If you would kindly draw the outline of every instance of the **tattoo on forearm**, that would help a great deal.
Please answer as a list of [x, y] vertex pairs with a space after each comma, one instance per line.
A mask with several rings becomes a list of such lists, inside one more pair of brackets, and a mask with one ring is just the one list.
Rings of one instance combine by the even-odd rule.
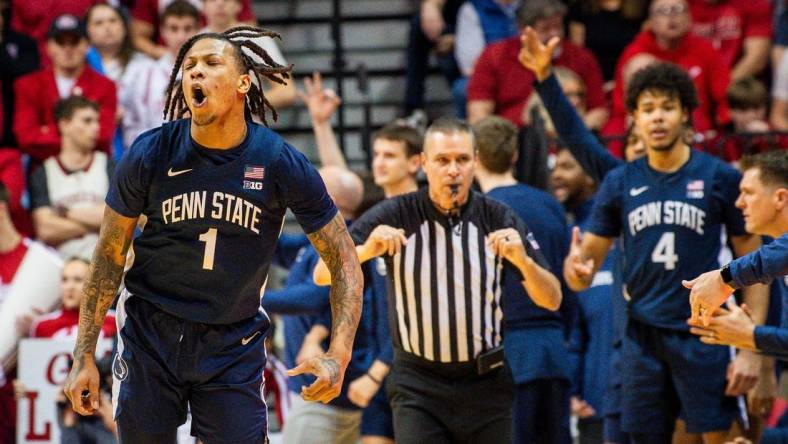
[[323, 357], [317, 357], [323, 367], [327, 371], [329, 375], [330, 385], [332, 386], [336, 385], [339, 381], [340, 375], [340, 367], [338, 363], [334, 359]]
[[309, 239], [324, 261], [331, 275], [330, 299], [332, 314], [332, 330], [331, 339], [340, 338], [349, 351], [352, 346], [361, 311], [363, 284], [363, 278], [355, 248], [344, 221], [338, 213], [328, 224], [321, 229], [309, 235]]
[[81, 362], [83, 356], [87, 354], [94, 354], [97, 341], [104, 322], [105, 315], [113, 301], [121, 280], [127, 251], [131, 242], [133, 230], [135, 225], [127, 220], [121, 220], [121, 216], [110, 210], [105, 214], [97, 245], [95, 249], [86, 281], [84, 286], [80, 309], [79, 331], [74, 353], [75, 360]]

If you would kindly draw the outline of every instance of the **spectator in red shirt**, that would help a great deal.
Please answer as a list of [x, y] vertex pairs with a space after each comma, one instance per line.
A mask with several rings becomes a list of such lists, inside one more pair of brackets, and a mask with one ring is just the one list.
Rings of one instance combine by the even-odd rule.
[[[473, 123], [495, 113], [508, 119], [520, 127], [524, 126], [524, 108], [533, 90], [534, 75], [518, 62], [518, 56], [520, 49], [520, 37], [516, 36], [488, 45], [477, 61], [468, 85], [468, 120]], [[585, 81], [588, 93], [586, 100], [588, 111], [584, 120], [590, 128], [601, 128], [607, 120], [608, 114], [603, 89], [603, 78], [600, 66], [591, 52], [568, 41], [564, 41], [556, 52], [554, 65], [568, 68], [581, 76]], [[546, 42], [553, 37], [563, 38], [564, 32], [563, 20], [567, 10], [562, 3], [552, 0], [529, 0], [523, 2], [517, 13], [517, 21], [521, 32], [527, 26], [534, 28], [541, 41]]]
[[55, 18], [67, 14], [82, 18], [90, 6], [97, 3], [104, 3], [105, 0], [11, 0], [12, 7], [11, 24], [11, 29], [20, 33], [30, 36], [37, 42], [42, 59], [43, 67], [49, 66], [50, 61], [46, 50], [48, 37], [48, 29]]
[[0, 149], [0, 182], [4, 183], [9, 194], [8, 207], [11, 219], [16, 229], [26, 236], [32, 236], [33, 232], [32, 227], [32, 223], [30, 215], [22, 204], [22, 198], [26, 189], [25, 176], [23, 171], [22, 158], [21, 153], [15, 149]]
[[638, 34], [636, 38], [624, 51], [619, 61], [616, 71], [616, 84], [613, 94], [613, 114], [604, 131], [603, 135], [621, 135], [625, 133], [626, 111], [624, 104], [624, 73], [635, 56], [642, 54], [649, 54], [660, 60], [676, 64], [687, 70], [694, 82], [698, 93], [699, 105], [692, 114], [692, 123], [699, 139], [709, 138], [713, 135], [711, 131], [720, 129], [730, 121], [727, 102], [725, 94], [730, 81], [730, 72], [722, 58], [708, 40], [690, 34], [691, 22], [688, 5], [685, 0], [654, 0], [651, 5], [647, 29]]
[[21, 150], [40, 162], [52, 155], [56, 155], [60, 149], [61, 139], [58, 133], [54, 115], [55, 104], [61, 99], [73, 95], [83, 96], [97, 103], [100, 107], [100, 130], [97, 148], [109, 152], [110, 143], [115, 127], [115, 120], [117, 101], [115, 84], [86, 65], [85, 57], [88, 49], [88, 42], [83, 28], [78, 18], [72, 15], [62, 15], [54, 21], [48, 34], [47, 51], [52, 60], [52, 66], [20, 78], [15, 83], [15, 103], [14, 132]]
[[772, 31], [772, 15], [769, 0], [690, 0], [690, 10], [692, 18], [692, 33], [697, 36], [709, 39], [721, 55], [726, 64], [731, 70], [731, 76], [734, 80], [749, 76], [755, 76], [762, 72], [769, 60], [770, 42]]
[[[82, 258], [72, 258], [64, 263], [61, 274], [61, 282], [60, 287], [62, 302], [61, 309], [39, 317], [35, 319], [31, 327], [30, 336], [36, 338], [76, 338], [78, 328], [80, 303], [85, 280], [89, 269], [89, 262]], [[102, 337], [113, 337], [117, 331], [114, 313], [110, 311], [105, 319], [101, 332]]]
[[[160, 17], [167, 6], [175, 0], [136, 0], [132, 9], [131, 32], [135, 46], [138, 50], [155, 59], [159, 58], [168, 52], [167, 48], [163, 46], [159, 35]], [[255, 25], [256, 21], [251, 9], [251, 0], [241, 0], [241, 9], [238, 19], [245, 24]], [[188, 0], [193, 6], [202, 12], [203, 0]]]

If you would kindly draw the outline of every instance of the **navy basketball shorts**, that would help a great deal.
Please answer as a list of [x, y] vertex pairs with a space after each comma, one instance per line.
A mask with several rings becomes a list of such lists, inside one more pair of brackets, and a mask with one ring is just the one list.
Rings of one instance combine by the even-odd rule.
[[[266, 441], [267, 432], [266, 407], [262, 392], [265, 361], [264, 339], [270, 324], [268, 316], [261, 312], [252, 319], [225, 325], [211, 325], [187, 321], [164, 312], [149, 302], [124, 291], [119, 298], [116, 313], [119, 334], [116, 354], [113, 361], [113, 401], [114, 415], [120, 429], [139, 433], [143, 436], [167, 433], [185, 422], [188, 403], [192, 417], [192, 434], [207, 443], [261, 443]], [[134, 442], [136, 437], [128, 436]]]
[[361, 436], [378, 436], [393, 439], [394, 437], [392, 411], [386, 394], [385, 380], [376, 394], [370, 401], [368, 405], [362, 412], [361, 427]]
[[689, 333], [658, 328], [630, 319], [623, 340], [621, 373], [622, 371], [622, 430], [628, 433], [669, 433], [673, 430], [676, 418], [686, 421], [687, 431], [692, 434], [729, 430], [738, 412], [736, 398], [723, 395], [727, 384], [726, 370], [730, 361], [730, 354], [728, 346], [712, 346], [701, 343], [697, 337]]

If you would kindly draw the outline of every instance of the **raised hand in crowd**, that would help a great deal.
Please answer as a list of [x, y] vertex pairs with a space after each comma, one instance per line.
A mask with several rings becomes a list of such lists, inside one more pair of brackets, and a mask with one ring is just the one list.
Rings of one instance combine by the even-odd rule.
[[311, 78], [308, 77], [304, 78], [304, 90], [297, 90], [297, 97], [306, 105], [313, 123], [314, 124], [325, 123], [329, 121], [334, 114], [341, 103], [341, 98], [331, 89], [324, 89], [322, 83], [322, 78], [321, 73], [314, 71]]
[[554, 53], [561, 40], [557, 36], [550, 39], [546, 45], [542, 43], [533, 29], [529, 25], [520, 35], [521, 47], [518, 57], [519, 62], [526, 68], [532, 71], [539, 82], [544, 81], [550, 74]]

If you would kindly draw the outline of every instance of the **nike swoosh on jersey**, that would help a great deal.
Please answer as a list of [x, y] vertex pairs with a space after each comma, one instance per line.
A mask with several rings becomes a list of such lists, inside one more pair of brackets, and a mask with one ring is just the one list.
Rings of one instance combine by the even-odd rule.
[[172, 168], [169, 168], [167, 173], [168, 177], [172, 177], [192, 171], [192, 169], [189, 169], [177, 171], [173, 171]]
[[646, 191], [649, 187], [650, 186], [642, 186], [644, 187], [634, 188], [630, 189], [630, 196], [637, 196], [641, 194]]
[[259, 330], [252, 335], [247, 338], [243, 338], [241, 341], [242, 346], [243, 345], [246, 345], [256, 336], [261, 332]]

